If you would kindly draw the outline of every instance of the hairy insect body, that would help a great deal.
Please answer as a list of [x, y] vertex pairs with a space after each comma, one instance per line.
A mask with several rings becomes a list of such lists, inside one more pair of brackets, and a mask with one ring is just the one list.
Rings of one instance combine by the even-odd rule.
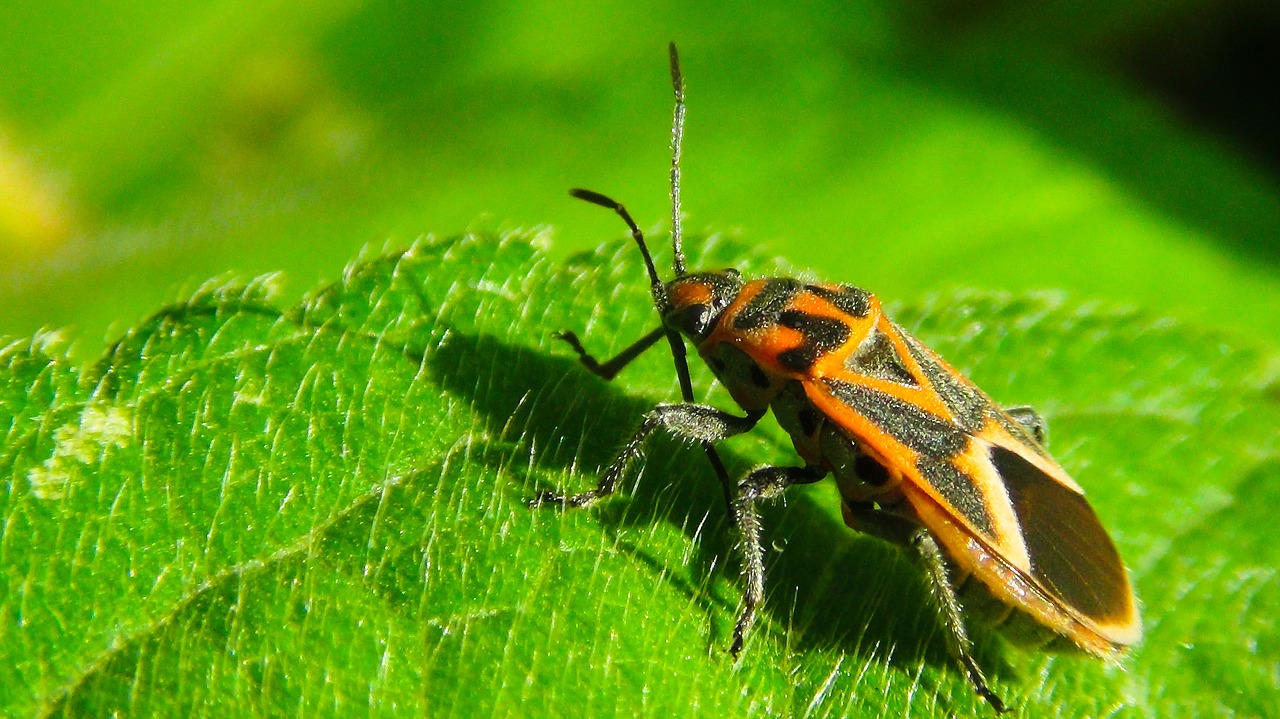
[[[614, 492], [653, 432], [660, 429], [701, 444], [723, 488], [730, 521], [737, 530], [745, 592], [730, 651], [740, 653], [764, 595], [764, 542], [758, 503], [780, 496], [786, 488], [833, 475], [842, 499], [843, 520], [850, 526], [901, 547], [922, 568], [950, 649], [976, 691], [998, 711], [1005, 709], [974, 659], [960, 604], [962, 598], [1016, 642], [1053, 648], [1073, 648], [1114, 659], [1141, 639], [1141, 623], [1130, 582], [1115, 546], [1078, 486], [1044, 449], [1045, 426], [1039, 415], [1027, 407], [1001, 408], [963, 376], [882, 313], [879, 301], [869, 292], [846, 284], [806, 283], [789, 277], [745, 281], [737, 270], [691, 273], [685, 269], [679, 226], [679, 162], [683, 117], [683, 86], [673, 45], [670, 60], [675, 95], [672, 180], [674, 280], [662, 282], [640, 230], [620, 202], [590, 190], [572, 190], [573, 196], [616, 211], [627, 224], [645, 262], [651, 293], [662, 324], [604, 363], [591, 356], [573, 332], [560, 333], [588, 370], [607, 380], [663, 338], [671, 347], [683, 402], [654, 407], [593, 488], [570, 496], [544, 490], [530, 503], [585, 507]], [[758, 467], [736, 482], [729, 478], [713, 443], [751, 430], [770, 410], [791, 439], [804, 465]], [[686, 360], [685, 340], [692, 344], [746, 416], [695, 402]]]
[[[770, 409], [813, 474], [833, 474], [844, 502], [844, 519], [851, 527], [901, 543], [912, 527], [928, 527], [948, 558], [953, 582], [978, 596], [971, 577], [1006, 609], [1016, 609], [1088, 652], [1112, 658], [1141, 637], [1131, 590], [1117, 551], [1076, 483], [1045, 452], [1039, 441], [1044, 425], [1035, 413], [1020, 407], [1011, 415], [883, 314], [875, 295], [850, 285], [808, 284], [787, 277], [748, 281], [717, 315], [717, 289], [736, 285], [737, 272], [721, 278], [711, 273], [686, 277], [668, 297], [673, 328], [688, 336], [738, 404], [750, 413]], [[1030, 627], [1008, 633], [1020, 643], [1044, 644], [1045, 634]], [[1010, 621], [1008, 610], [991, 612], [1001, 625]], [[1072, 514], [1069, 527], [1047, 512]], [[1090, 585], [1076, 580], [1081, 569], [1089, 571]]]

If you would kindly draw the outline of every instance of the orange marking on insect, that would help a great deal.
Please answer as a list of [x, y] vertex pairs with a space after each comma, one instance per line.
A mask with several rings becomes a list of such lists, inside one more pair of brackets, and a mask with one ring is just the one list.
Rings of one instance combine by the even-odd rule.
[[[913, 357], [901, 332], [882, 314], [877, 323], [877, 329], [887, 337], [906, 365], [908, 370], [916, 379], [919, 384], [918, 388], [900, 388], [893, 393], [905, 400], [940, 417], [955, 419], [934, 387], [931, 380], [922, 371], [919, 361]], [[948, 365], [942, 363], [943, 369], [955, 373]]]
[[673, 287], [670, 296], [673, 306], [684, 307], [706, 304], [711, 300], [711, 291], [706, 285], [698, 283], [682, 283], [677, 286]]

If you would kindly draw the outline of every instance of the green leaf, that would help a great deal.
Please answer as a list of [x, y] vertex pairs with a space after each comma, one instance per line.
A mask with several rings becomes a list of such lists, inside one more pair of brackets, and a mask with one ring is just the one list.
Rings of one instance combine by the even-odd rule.
[[[629, 491], [588, 511], [530, 510], [524, 502], [538, 489], [590, 487], [645, 409], [677, 397], [669, 357], [652, 351], [610, 385], [588, 375], [549, 333], [574, 327], [594, 353], [616, 351], [654, 325], [635, 248], [619, 242], [553, 267], [534, 235], [432, 240], [350, 265], [342, 281], [287, 309], [273, 301], [274, 278], [213, 282], [134, 328], [91, 367], [74, 365], [49, 334], [14, 343], [0, 352], [0, 426], [8, 426], [0, 466], [8, 480], [0, 545], [0, 702], [11, 715], [105, 715], [754, 716], [991, 716], [946, 653], [919, 574], [891, 548], [844, 528], [830, 483], [796, 489], [765, 513], [770, 543], [767, 603], [739, 667], [725, 653], [741, 593], [718, 487], [698, 452], [659, 437]], [[1280, 599], [1270, 510], [1278, 501], [1276, 352], [1195, 327], [1055, 295], [958, 292], [895, 306], [895, 317], [1005, 403], [1033, 403], [1047, 415], [1055, 454], [1085, 487], [1132, 569], [1148, 636], [1121, 668], [1082, 658], [1009, 651], [980, 633], [980, 659], [1017, 717], [1276, 715]], [[732, 471], [795, 459], [776, 426], [723, 445]], [[786, 271], [727, 242], [695, 242], [693, 267], [737, 266], [756, 275]], [[694, 381], [705, 394], [710, 373], [698, 367]], [[711, 401], [731, 406], [718, 387]]]

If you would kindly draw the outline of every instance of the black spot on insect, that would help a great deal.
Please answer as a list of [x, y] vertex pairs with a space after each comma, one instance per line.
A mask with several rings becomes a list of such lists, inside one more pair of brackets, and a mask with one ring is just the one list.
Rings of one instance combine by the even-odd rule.
[[817, 411], [809, 406], [799, 411], [798, 416], [799, 423], [803, 434], [807, 437], [812, 437], [818, 430], [822, 422], [822, 415]]
[[752, 362], [749, 369], [749, 376], [753, 385], [761, 389], [766, 389], [771, 386], [771, 381], [768, 375], [756, 364]]
[[860, 480], [870, 485], [881, 486], [887, 483], [891, 478], [891, 474], [885, 466], [868, 455], [862, 453], [855, 462], [854, 470]]
[[854, 373], [914, 387], [919, 385], [916, 379], [911, 373], [889, 337], [877, 330], [873, 329], [846, 362], [844, 367]]
[[740, 331], [749, 331], [773, 326], [777, 321], [779, 314], [784, 310], [801, 288], [801, 284], [796, 280], [788, 278], [774, 278], [766, 281], [761, 290], [736, 313], [732, 325], [733, 329]]
[[779, 353], [778, 360], [787, 369], [801, 373], [807, 372], [820, 357], [829, 352], [840, 347], [850, 338], [850, 328], [838, 319], [809, 314], [795, 310], [785, 310], [778, 316], [778, 324], [801, 333], [803, 340], [799, 346]]
[[711, 357], [706, 359], [706, 362], [717, 375], [723, 372], [726, 368], [726, 363], [721, 359], [717, 357]]
[[843, 312], [857, 318], [865, 317], [868, 313], [870, 306], [870, 293], [854, 286], [842, 284], [835, 289], [813, 285], [806, 285], [806, 291], [829, 302]]
[[809, 371], [818, 358], [818, 353], [810, 345], [802, 345], [799, 347], [781, 352], [777, 356], [779, 363], [785, 368], [791, 371], [803, 374]]

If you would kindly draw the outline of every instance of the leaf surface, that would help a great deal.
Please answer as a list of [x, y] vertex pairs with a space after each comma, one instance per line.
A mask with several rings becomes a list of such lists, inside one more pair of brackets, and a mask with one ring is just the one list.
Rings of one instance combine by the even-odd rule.
[[[600, 355], [619, 350], [655, 323], [633, 246], [618, 243], [553, 266], [534, 236], [516, 233], [429, 241], [351, 264], [342, 281], [289, 308], [276, 306], [273, 278], [209, 284], [136, 327], [89, 367], [73, 364], [48, 334], [11, 344], [0, 354], [0, 426], [8, 426], [0, 466], [9, 483], [3, 506], [0, 701], [11, 715], [423, 715], [989, 716], [946, 653], [918, 573], [891, 548], [845, 529], [829, 482], [790, 491], [786, 502], [767, 508], [769, 599], [738, 667], [725, 652], [741, 592], [718, 489], [700, 453], [663, 438], [652, 440], [643, 470], [622, 495], [585, 511], [529, 510], [524, 501], [539, 489], [589, 487], [647, 408], [677, 397], [669, 356], [653, 350], [610, 385], [587, 374], [549, 333], [574, 327]], [[1269, 515], [1279, 489], [1277, 353], [1188, 325], [1053, 295], [957, 292], [896, 304], [895, 316], [1002, 402], [1035, 404], [1050, 419], [1053, 452], [1085, 488], [1133, 570], [1148, 636], [1123, 666], [1008, 650], [981, 633], [980, 658], [1017, 716], [1222, 716], [1275, 714], [1280, 562]], [[781, 431], [774, 426], [723, 445], [732, 472], [795, 459]], [[715, 240], [690, 259], [693, 267], [735, 266], [757, 275], [786, 269]], [[697, 367], [694, 382], [707, 393], [710, 373]], [[724, 390], [712, 388], [709, 401], [729, 407]]]

